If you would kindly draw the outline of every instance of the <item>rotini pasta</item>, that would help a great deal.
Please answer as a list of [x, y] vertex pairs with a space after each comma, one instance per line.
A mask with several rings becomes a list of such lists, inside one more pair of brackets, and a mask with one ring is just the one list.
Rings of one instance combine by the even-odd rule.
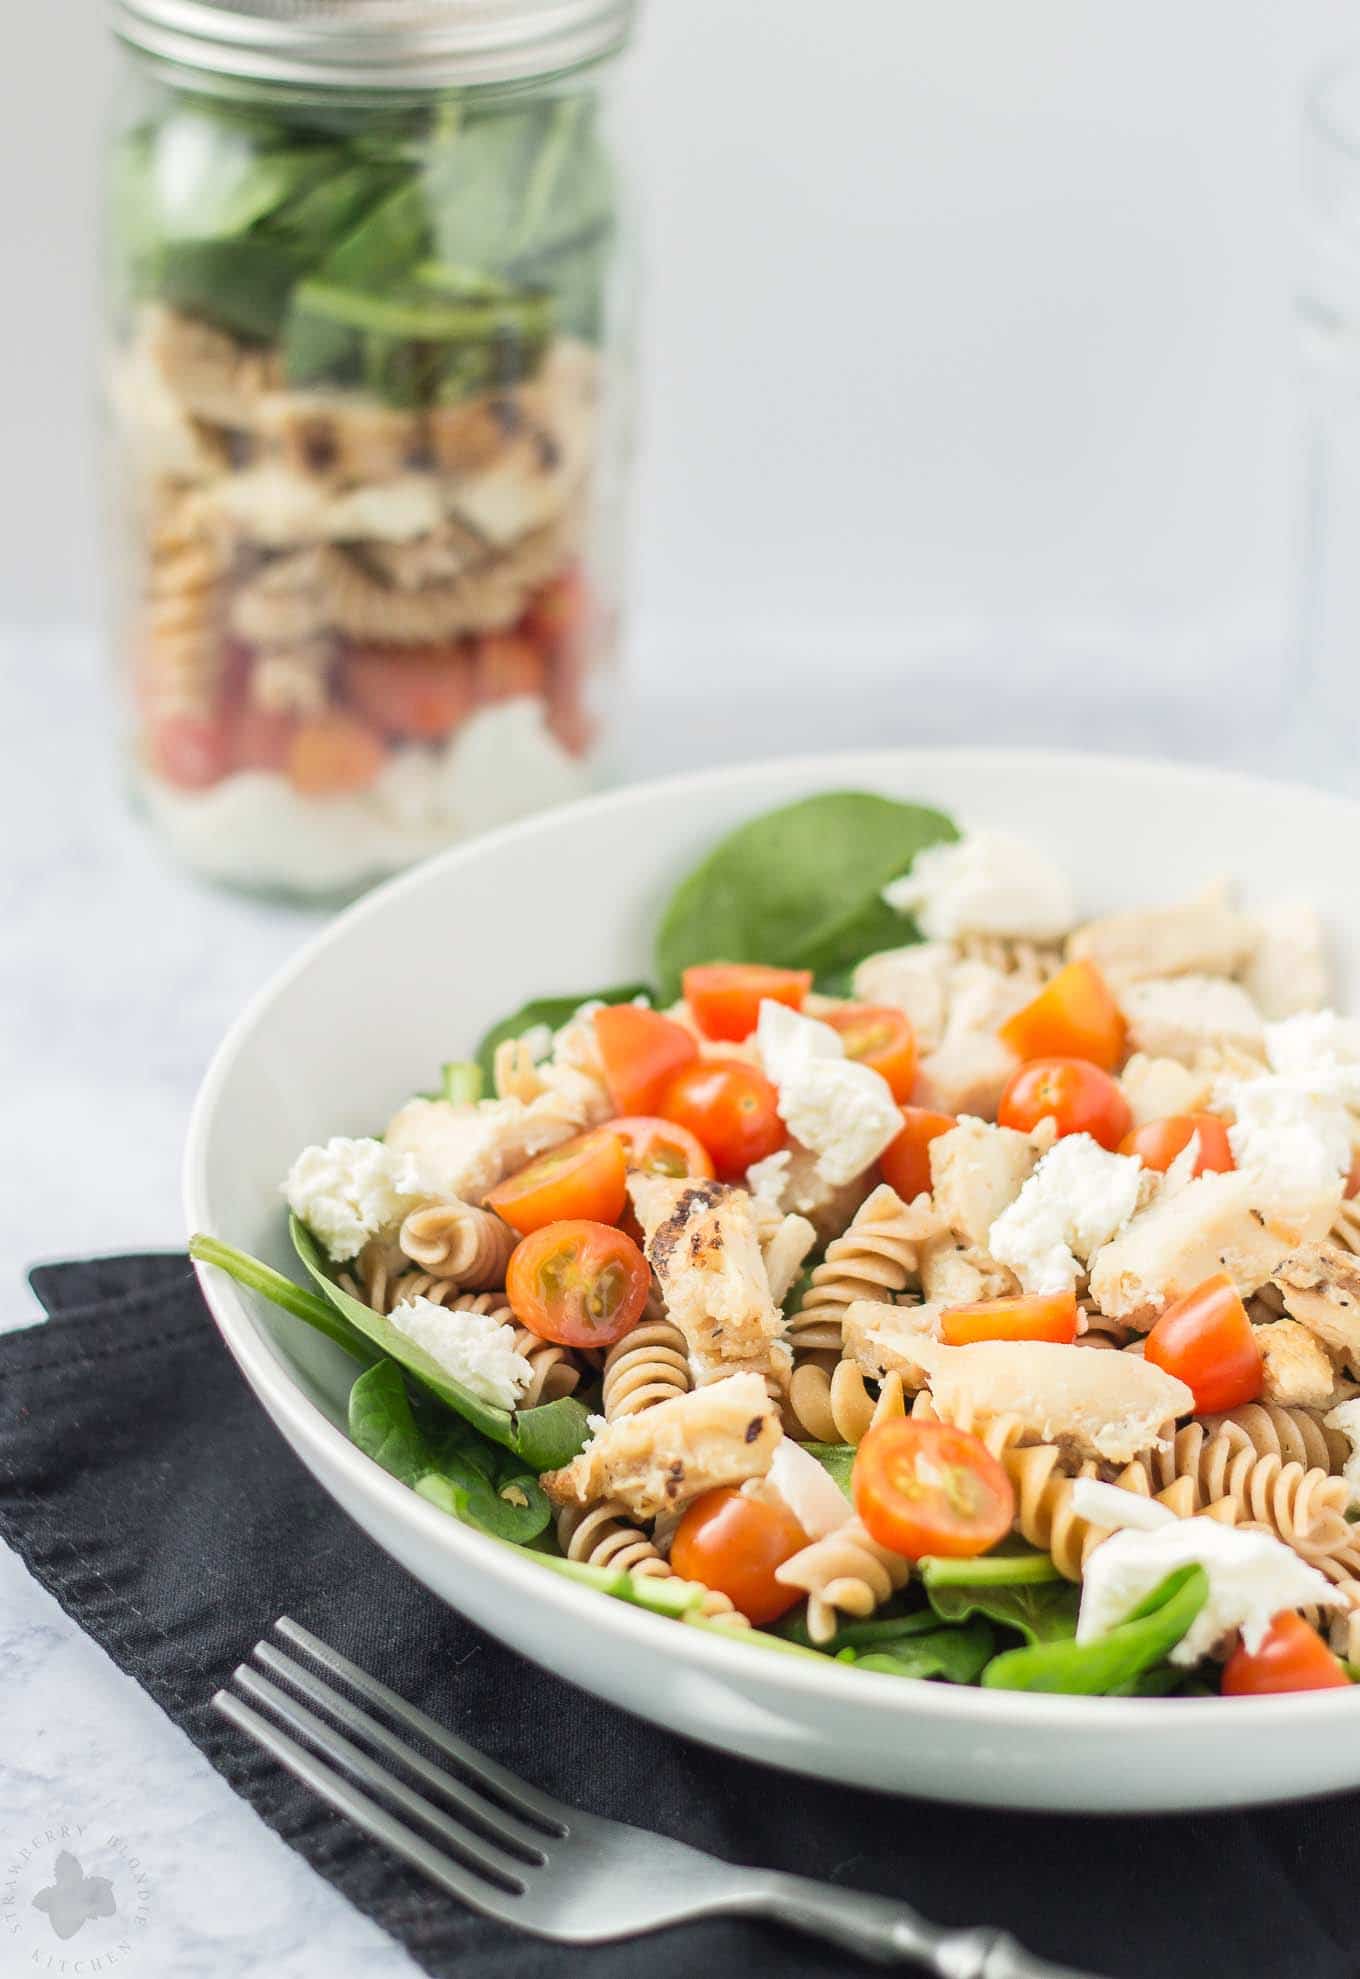
[[1232, 1424], [1244, 1432], [1259, 1455], [1275, 1455], [1284, 1461], [1339, 1474], [1350, 1453], [1350, 1441], [1342, 1431], [1326, 1427], [1319, 1412], [1301, 1407], [1269, 1403], [1251, 1403], [1224, 1414], [1202, 1418], [1206, 1432], [1211, 1434], [1224, 1424]]
[[678, 1328], [665, 1318], [645, 1315], [641, 1321], [609, 1350], [605, 1361], [602, 1388], [602, 1405], [606, 1420], [616, 1420], [688, 1391], [692, 1385], [686, 1343]]
[[828, 1245], [824, 1261], [814, 1270], [799, 1312], [791, 1319], [788, 1336], [796, 1354], [840, 1350], [844, 1310], [857, 1299], [882, 1299], [905, 1290], [917, 1269], [922, 1222], [889, 1186], [882, 1184], [866, 1199], [843, 1234]]
[[1260, 1450], [1251, 1433], [1263, 1434], [1255, 1418], [1251, 1430], [1229, 1421], [1212, 1430], [1196, 1419], [1178, 1430], [1169, 1448], [1138, 1458], [1132, 1467], [1144, 1471], [1152, 1488], [1160, 1491], [1184, 1477], [1194, 1484], [1199, 1510], [1225, 1498], [1234, 1501], [1243, 1522], [1260, 1523], [1308, 1559], [1334, 1554], [1347, 1544], [1352, 1530], [1344, 1515], [1349, 1501], [1349, 1485], [1323, 1468], [1283, 1460], [1276, 1450]]
[[807, 1628], [813, 1643], [827, 1642], [835, 1634], [841, 1614], [861, 1619], [871, 1614], [905, 1584], [909, 1571], [908, 1561], [875, 1541], [857, 1517], [793, 1555], [777, 1571], [777, 1580], [807, 1594]]
[[[652, 1540], [631, 1518], [623, 1506], [606, 1499], [586, 1509], [564, 1508], [557, 1516], [557, 1536], [567, 1559], [643, 1578], [671, 1578], [674, 1570]], [[747, 1620], [724, 1593], [705, 1588], [699, 1612], [707, 1617], [720, 1617], [732, 1624], [746, 1625]]]
[[858, 1445], [871, 1427], [904, 1415], [905, 1405], [901, 1375], [894, 1371], [885, 1375], [876, 1396], [871, 1394], [862, 1370], [853, 1361], [841, 1360], [828, 1371], [825, 1362], [829, 1356], [814, 1355], [796, 1365], [790, 1383], [788, 1407], [793, 1419], [793, 1433], [815, 1442]]
[[517, 1240], [515, 1233], [493, 1213], [460, 1201], [427, 1204], [408, 1213], [401, 1226], [399, 1243], [406, 1256], [425, 1271], [469, 1289], [484, 1290], [504, 1284], [506, 1267]]

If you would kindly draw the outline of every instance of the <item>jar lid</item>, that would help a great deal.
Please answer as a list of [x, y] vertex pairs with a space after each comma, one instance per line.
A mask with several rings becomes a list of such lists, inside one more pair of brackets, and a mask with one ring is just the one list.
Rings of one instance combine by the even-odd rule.
[[555, 73], [599, 59], [621, 47], [631, 27], [636, 0], [111, 0], [114, 31], [125, 41], [164, 60], [245, 80], [381, 90], [508, 82]]

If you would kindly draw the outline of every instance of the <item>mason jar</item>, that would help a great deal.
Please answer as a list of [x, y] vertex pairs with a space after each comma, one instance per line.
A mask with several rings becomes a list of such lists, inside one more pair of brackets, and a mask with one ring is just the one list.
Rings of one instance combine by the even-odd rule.
[[582, 792], [597, 776], [614, 694], [629, 391], [629, 254], [613, 75], [631, 24], [632, 0], [113, 0], [124, 65], [108, 172], [106, 385], [113, 641], [128, 710], [135, 790], [152, 824], [184, 863], [218, 881], [301, 895], [346, 893], [448, 842]]

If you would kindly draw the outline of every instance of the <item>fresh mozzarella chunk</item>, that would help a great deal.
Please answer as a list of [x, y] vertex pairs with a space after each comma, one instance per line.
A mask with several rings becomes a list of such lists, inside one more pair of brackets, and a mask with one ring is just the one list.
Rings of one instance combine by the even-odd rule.
[[1351, 1443], [1351, 1452], [1343, 1464], [1341, 1474], [1351, 1486], [1353, 1505], [1360, 1504], [1360, 1398], [1348, 1400], [1331, 1409], [1324, 1419], [1324, 1427], [1340, 1431]]
[[1258, 1290], [1307, 1233], [1311, 1218], [1288, 1215], [1269, 1205], [1251, 1176], [1233, 1172], [1202, 1174], [1179, 1192], [1163, 1192], [1133, 1218], [1122, 1232], [1093, 1255], [1089, 1287], [1103, 1315], [1124, 1320], [1142, 1330], [1149, 1329], [1163, 1309], [1215, 1273], [1226, 1272], [1243, 1297]]
[[1118, 1082], [1130, 1107], [1134, 1126], [1205, 1109], [1210, 1096], [1211, 1079], [1172, 1058], [1150, 1056], [1139, 1051], [1131, 1057], [1120, 1074]]
[[685, 1336], [695, 1382], [706, 1383], [742, 1367], [782, 1376], [790, 1362], [783, 1317], [773, 1298], [762, 1255], [752, 1199], [746, 1192], [718, 1182], [634, 1174], [628, 1188], [644, 1232], [645, 1249], [670, 1318]]
[[491, 1314], [445, 1308], [422, 1296], [396, 1305], [391, 1315], [391, 1325], [430, 1355], [445, 1372], [488, 1403], [508, 1409], [513, 1408], [530, 1383], [533, 1371], [528, 1360], [516, 1350], [514, 1329]]
[[466, 1104], [416, 1098], [406, 1103], [388, 1124], [385, 1139], [389, 1151], [413, 1157], [432, 1194], [451, 1196], [477, 1205], [492, 1187], [536, 1156], [576, 1135], [584, 1124], [577, 1107], [554, 1093], [545, 1093], [527, 1104], [514, 1098]]
[[883, 889], [883, 899], [896, 911], [914, 916], [923, 934], [932, 939], [982, 934], [1042, 941], [1060, 938], [1071, 928], [1076, 918], [1075, 901], [1068, 878], [1048, 855], [1010, 834], [978, 830], [953, 843], [930, 846], [918, 854], [909, 872]]
[[782, 1435], [778, 1411], [758, 1374], [738, 1372], [603, 1426], [569, 1466], [541, 1477], [542, 1487], [553, 1504], [588, 1506], [605, 1499], [618, 1499], [634, 1516], [643, 1519], [678, 1510], [709, 1489], [740, 1484], [767, 1473]]
[[842, 1317], [844, 1354], [876, 1379], [891, 1371], [901, 1374], [905, 1388], [915, 1390], [925, 1384], [925, 1369], [915, 1350], [921, 1341], [938, 1341], [941, 1308], [940, 1304], [896, 1305], [888, 1302], [853, 1300]]
[[1258, 945], [1242, 976], [1242, 983], [1265, 1018], [1277, 1021], [1301, 1012], [1321, 1010], [1329, 1001], [1330, 987], [1323, 923], [1315, 908], [1301, 901], [1284, 901], [1268, 907], [1257, 916]]
[[1095, 1526], [1107, 1528], [1111, 1531], [1124, 1530], [1152, 1531], [1174, 1520], [1176, 1515], [1169, 1507], [1156, 1500], [1091, 1477], [1078, 1477], [1072, 1480], [1070, 1506], [1075, 1516]]
[[1119, 1000], [1128, 1024], [1128, 1041], [1135, 1051], [1154, 1057], [1170, 1058], [1190, 1067], [1207, 1047], [1260, 1055], [1263, 1042], [1262, 1019], [1244, 988], [1221, 977], [1188, 974], [1172, 978], [1139, 980], [1121, 987]]
[[870, 1167], [901, 1129], [901, 1112], [886, 1081], [868, 1066], [845, 1059], [842, 1037], [831, 1027], [766, 999], [761, 1005], [756, 1037], [764, 1069], [777, 1088], [779, 1112], [794, 1137], [816, 1155], [819, 1172], [831, 1186], [850, 1182]]
[[854, 1517], [851, 1504], [820, 1463], [799, 1444], [785, 1436], [775, 1446], [769, 1469], [764, 1478], [744, 1486], [742, 1491], [784, 1503], [812, 1542], [822, 1538]]
[[1157, 908], [1119, 912], [1088, 923], [1072, 935], [1067, 946], [1068, 958], [1092, 960], [1116, 989], [1147, 979], [1186, 975], [1234, 977], [1256, 953], [1257, 929], [1251, 920], [1213, 898]]
[[[1209, 1582], [1209, 1597], [1184, 1638], [1169, 1653], [1169, 1661], [1182, 1666], [1194, 1665], [1235, 1629], [1249, 1652], [1259, 1651], [1276, 1613], [1306, 1606], [1339, 1604], [1342, 1598], [1318, 1570], [1306, 1564], [1291, 1548], [1269, 1533], [1225, 1525], [1211, 1518], [1172, 1519], [1152, 1530], [1121, 1530], [1096, 1546], [1085, 1562], [1076, 1640], [1094, 1641], [1118, 1625], [1177, 1568], [1196, 1563], [1205, 1569]], [[1115, 1356], [1090, 1356], [1103, 1361]]]
[[1329, 1356], [1315, 1336], [1300, 1323], [1288, 1317], [1264, 1324], [1254, 1325], [1252, 1330], [1263, 1357], [1262, 1401], [1289, 1406], [1324, 1407], [1331, 1403], [1336, 1387], [1336, 1374]]
[[952, 1129], [932, 1140], [929, 1149], [933, 1203], [940, 1217], [966, 1245], [985, 1247], [990, 1229], [1003, 1210], [1013, 1202], [1035, 1167], [1037, 1152], [1028, 1136], [966, 1116]]
[[871, 955], [858, 965], [852, 981], [856, 998], [868, 1003], [892, 1006], [903, 1010], [911, 1021], [921, 1052], [930, 1053], [943, 1039], [949, 1010], [952, 974], [958, 956], [952, 942], [924, 942]]
[[370, 1239], [398, 1224], [407, 1211], [430, 1194], [421, 1166], [402, 1150], [370, 1138], [352, 1139], [335, 1137], [322, 1146], [309, 1146], [297, 1158], [280, 1188], [294, 1214], [307, 1225], [336, 1263], [352, 1260]]
[[1044, 1155], [1016, 1198], [991, 1225], [986, 1243], [991, 1255], [1014, 1272], [1026, 1293], [1053, 1293], [1074, 1289], [1082, 1267], [1102, 1245], [1107, 1244], [1133, 1217], [1145, 1182], [1140, 1160], [1107, 1152], [1088, 1134], [1065, 1135]]
[[1286, 1257], [1272, 1273], [1272, 1282], [1281, 1293], [1287, 1314], [1309, 1330], [1333, 1358], [1354, 1374], [1360, 1374], [1360, 1259], [1338, 1246], [1323, 1242], [1304, 1245]]
[[1015, 1415], [1036, 1442], [1063, 1441], [1079, 1455], [1122, 1465], [1161, 1441], [1170, 1423], [1193, 1409], [1193, 1394], [1185, 1384], [1136, 1355], [1040, 1342], [983, 1341], [957, 1348], [922, 1340], [913, 1349], [926, 1371], [932, 1397], [942, 1417], [987, 1420], [1003, 1415]]

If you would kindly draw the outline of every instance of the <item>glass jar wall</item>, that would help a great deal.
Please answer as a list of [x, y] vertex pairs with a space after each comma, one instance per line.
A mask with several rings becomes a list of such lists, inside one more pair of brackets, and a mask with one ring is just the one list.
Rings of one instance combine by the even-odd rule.
[[347, 892], [451, 840], [581, 792], [600, 759], [618, 617], [619, 518], [628, 357], [618, 169], [600, 59], [552, 75], [390, 90], [227, 75], [131, 48], [109, 174], [107, 375], [115, 645], [130, 713], [136, 789], [153, 823], [184, 862], [217, 880], [303, 893]]

